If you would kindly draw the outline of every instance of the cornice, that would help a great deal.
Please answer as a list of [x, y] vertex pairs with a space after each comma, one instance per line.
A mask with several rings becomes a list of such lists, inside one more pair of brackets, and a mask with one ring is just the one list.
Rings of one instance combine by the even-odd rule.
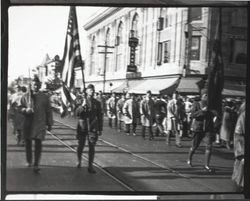
[[124, 8], [120, 7], [111, 7], [113, 8], [108, 8], [105, 10], [95, 14], [83, 27], [86, 31], [87, 31], [93, 27], [106, 19], [115, 13]]

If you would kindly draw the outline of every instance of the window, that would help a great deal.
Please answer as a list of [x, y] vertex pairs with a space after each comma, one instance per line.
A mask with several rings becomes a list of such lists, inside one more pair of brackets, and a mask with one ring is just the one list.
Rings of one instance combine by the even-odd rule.
[[243, 40], [239, 40], [231, 39], [231, 49], [230, 62], [240, 64], [246, 64], [247, 62], [247, 41]]
[[158, 45], [158, 50], [157, 61], [157, 65], [161, 65], [162, 59], [162, 43], [159, 42]]
[[119, 71], [117, 70], [121, 69], [122, 65], [122, 58], [123, 54], [122, 56], [123, 50], [123, 36], [122, 38], [123, 32], [123, 24], [124, 23], [120, 22], [118, 28], [118, 30], [116, 40], [116, 62], [115, 71]]
[[96, 42], [95, 41], [95, 37], [93, 37], [90, 50], [90, 66], [89, 75], [92, 75], [94, 73], [95, 69], [94, 55]]
[[170, 41], [167, 41], [163, 43], [163, 62], [165, 63], [169, 63], [170, 61]]
[[169, 27], [169, 17], [167, 15], [165, 18], [165, 28]]
[[191, 42], [190, 59], [193, 60], [199, 60], [200, 58], [200, 36], [193, 36]]
[[202, 8], [190, 8], [190, 19], [191, 17], [190, 21], [195, 21], [202, 20]]

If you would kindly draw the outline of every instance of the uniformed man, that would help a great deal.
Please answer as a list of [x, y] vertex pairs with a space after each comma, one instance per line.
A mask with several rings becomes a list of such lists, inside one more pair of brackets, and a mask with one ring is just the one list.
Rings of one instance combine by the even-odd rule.
[[103, 121], [101, 107], [101, 103], [97, 100], [94, 98], [95, 88], [94, 90], [94, 85], [90, 84], [89, 84], [86, 89], [86, 97], [83, 101], [82, 105], [78, 107], [77, 111], [77, 115], [79, 118], [77, 128], [77, 133], [78, 145], [77, 152], [78, 162], [77, 167], [80, 168], [81, 166], [81, 162], [82, 154], [86, 140], [87, 139], [88, 139], [89, 151], [88, 153], [89, 157], [88, 172], [93, 174], [97, 172], [93, 169], [93, 164], [95, 152], [95, 146], [99, 136], [102, 134], [103, 125]]

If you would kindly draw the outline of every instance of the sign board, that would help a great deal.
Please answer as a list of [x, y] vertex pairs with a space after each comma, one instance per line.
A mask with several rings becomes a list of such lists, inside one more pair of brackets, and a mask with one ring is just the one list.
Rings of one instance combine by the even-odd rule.
[[126, 78], [129, 79], [134, 79], [142, 77], [141, 76], [141, 72], [137, 72], [133, 73], [130, 72], [126, 73]]
[[137, 70], [137, 66], [133, 65], [132, 66], [131, 64], [127, 66], [127, 72], [136, 72]]

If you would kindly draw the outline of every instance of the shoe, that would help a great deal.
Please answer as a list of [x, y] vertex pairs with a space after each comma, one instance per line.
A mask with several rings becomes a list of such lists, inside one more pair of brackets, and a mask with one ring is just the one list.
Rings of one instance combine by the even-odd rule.
[[125, 134], [129, 136], [130, 134], [131, 133], [127, 133]]
[[81, 164], [82, 163], [78, 162], [76, 167], [79, 168], [81, 168]]
[[193, 167], [192, 162], [189, 160], [187, 160], [187, 164], [191, 167]]
[[96, 172], [93, 167], [88, 167], [88, 172], [92, 174], [95, 174]]
[[32, 167], [32, 163], [27, 162], [26, 165], [26, 167]]
[[133, 136], [136, 136], [136, 133], [133, 133]]
[[208, 166], [204, 166], [205, 171], [211, 173], [212, 173], [214, 172], [215, 171]]
[[176, 144], [176, 147], [181, 148], [182, 148], [182, 145], [180, 144]]
[[40, 168], [38, 166], [34, 166], [33, 171], [35, 173], [39, 173], [40, 172]]

